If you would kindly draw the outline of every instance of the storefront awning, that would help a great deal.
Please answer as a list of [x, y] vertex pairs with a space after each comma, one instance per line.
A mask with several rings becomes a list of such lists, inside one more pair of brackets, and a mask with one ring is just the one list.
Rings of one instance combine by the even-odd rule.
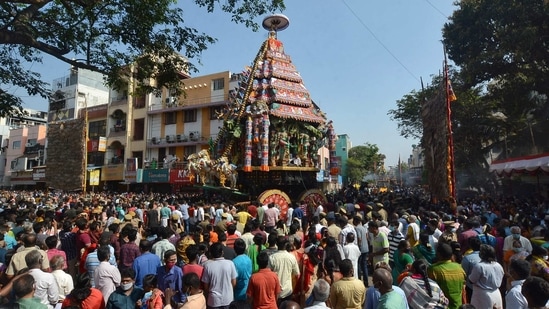
[[513, 158], [502, 160], [493, 161], [489, 168], [490, 172], [494, 172], [500, 176], [505, 175], [509, 176], [514, 173], [526, 173], [538, 171], [549, 172], [549, 153], [543, 154]]

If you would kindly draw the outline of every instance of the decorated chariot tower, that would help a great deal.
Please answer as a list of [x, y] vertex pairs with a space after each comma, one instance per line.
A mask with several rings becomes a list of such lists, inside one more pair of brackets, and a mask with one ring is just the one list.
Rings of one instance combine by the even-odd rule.
[[231, 92], [230, 103], [218, 117], [223, 120], [223, 126], [215, 140], [210, 143], [210, 149], [188, 157], [189, 165], [202, 184], [214, 184], [248, 193], [263, 203], [273, 201], [279, 204], [284, 213], [290, 202], [325, 203], [325, 198], [321, 191], [317, 189], [317, 174], [320, 168], [318, 152], [321, 147], [328, 147], [330, 155], [330, 164], [326, 167], [332, 175], [337, 175], [339, 171], [335, 155], [335, 146], [336, 136], [332, 123], [313, 101], [289, 55], [285, 53], [283, 44], [277, 37], [278, 33], [289, 26], [289, 19], [283, 15], [277, 14], [264, 19], [263, 26], [269, 33], [269, 37], [262, 44], [252, 64], [239, 75], [239, 87]]

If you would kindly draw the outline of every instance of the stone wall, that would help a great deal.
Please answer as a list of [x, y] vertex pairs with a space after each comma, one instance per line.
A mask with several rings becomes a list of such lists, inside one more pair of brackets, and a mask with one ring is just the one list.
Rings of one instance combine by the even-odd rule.
[[46, 182], [48, 187], [56, 189], [69, 191], [76, 190], [81, 190], [84, 186], [85, 158], [85, 146], [86, 136], [84, 119], [77, 119], [49, 125], [47, 135], [48, 141], [46, 152], [47, 154], [46, 169]]

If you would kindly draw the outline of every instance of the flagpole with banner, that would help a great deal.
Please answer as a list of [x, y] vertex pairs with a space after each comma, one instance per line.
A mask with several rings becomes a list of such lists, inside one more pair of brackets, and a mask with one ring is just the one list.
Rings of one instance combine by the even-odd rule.
[[455, 180], [454, 157], [454, 151], [453, 134], [451, 116], [451, 106], [452, 102], [458, 100], [452, 88], [451, 83], [449, 79], [449, 73], [447, 60], [447, 56], [445, 46], [444, 48], [444, 78], [446, 105], [447, 129], [448, 148], [447, 163], [447, 179], [448, 183], [449, 197], [456, 199]]

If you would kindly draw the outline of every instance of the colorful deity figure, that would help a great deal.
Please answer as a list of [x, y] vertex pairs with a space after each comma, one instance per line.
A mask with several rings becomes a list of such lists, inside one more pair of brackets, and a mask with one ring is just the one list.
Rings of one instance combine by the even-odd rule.
[[311, 138], [309, 150], [310, 155], [310, 159], [312, 163], [312, 166], [318, 168], [318, 157], [319, 143], [316, 138], [315, 136], [311, 137]]
[[289, 138], [288, 134], [283, 126], [281, 126], [281, 130], [277, 133], [277, 136], [279, 148], [278, 150], [279, 154], [279, 164], [282, 166], [286, 166], [289, 160]]
[[270, 166], [277, 166], [277, 158], [279, 143], [278, 139], [278, 135], [275, 130], [271, 130], [269, 141], [269, 146]]
[[305, 133], [300, 133], [299, 136], [300, 142], [299, 140], [299, 145], [300, 149], [298, 151], [301, 155], [305, 159], [304, 166], [310, 166], [309, 153], [310, 142], [309, 135]]

